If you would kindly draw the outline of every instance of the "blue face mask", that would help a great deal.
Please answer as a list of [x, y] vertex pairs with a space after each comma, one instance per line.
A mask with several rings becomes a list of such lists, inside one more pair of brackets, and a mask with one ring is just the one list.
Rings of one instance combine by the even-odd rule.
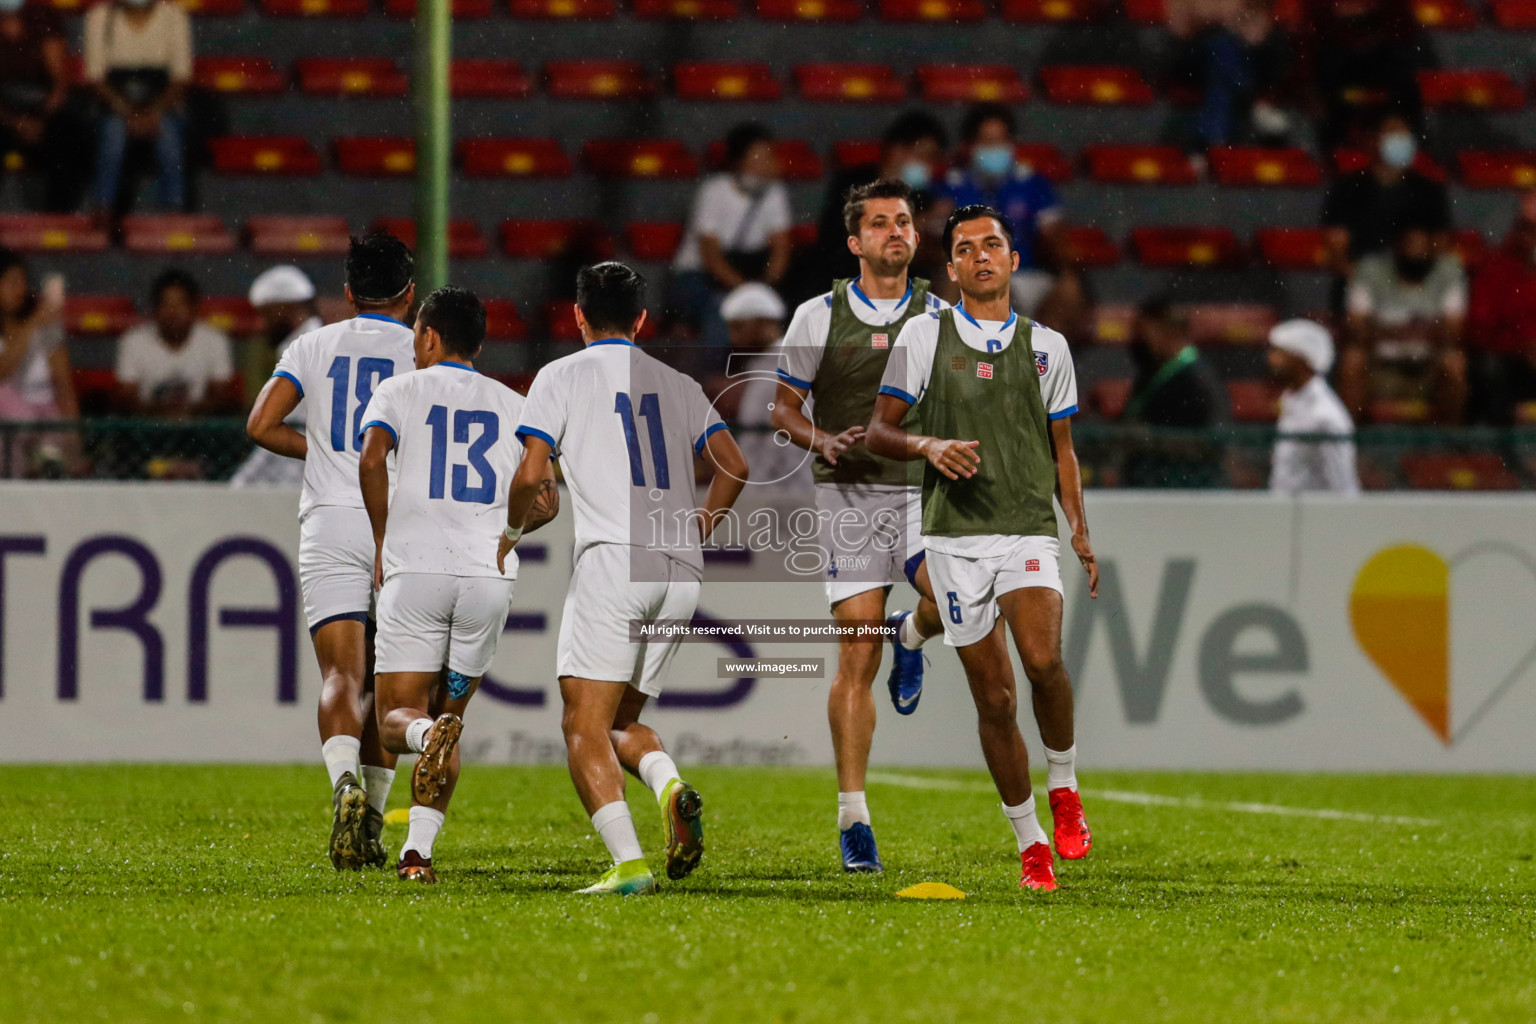
[[920, 160], [910, 160], [903, 165], [900, 172], [901, 179], [915, 191], [925, 191], [932, 182], [932, 169], [928, 163]]
[[1015, 160], [1013, 148], [1008, 145], [988, 145], [974, 148], [972, 154], [972, 166], [976, 173], [989, 177], [1004, 177], [1014, 168]]
[[1402, 131], [1397, 131], [1382, 136], [1380, 142], [1380, 157], [1389, 166], [1399, 169], [1407, 168], [1413, 163], [1417, 152], [1417, 142], [1412, 134]]

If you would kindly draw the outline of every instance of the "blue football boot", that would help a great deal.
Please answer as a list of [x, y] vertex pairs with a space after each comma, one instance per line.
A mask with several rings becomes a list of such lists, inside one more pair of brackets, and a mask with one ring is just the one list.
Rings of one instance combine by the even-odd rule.
[[910, 650], [904, 647], [897, 638], [902, 621], [912, 615], [911, 610], [892, 614], [886, 621], [886, 626], [897, 629], [897, 636], [892, 637], [893, 659], [887, 683], [892, 702], [898, 714], [909, 715], [915, 711], [922, 693], [924, 673], [924, 658], [921, 650]]
[[863, 823], [857, 822], [840, 832], [840, 844], [844, 871], [851, 873], [881, 873], [883, 869], [871, 827]]

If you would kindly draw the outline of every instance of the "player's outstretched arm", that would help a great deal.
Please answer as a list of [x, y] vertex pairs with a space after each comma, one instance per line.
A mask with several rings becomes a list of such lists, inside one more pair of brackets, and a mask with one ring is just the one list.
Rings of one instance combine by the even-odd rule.
[[375, 543], [375, 588], [382, 587], [382, 554], [387, 519], [389, 486], [387, 466], [387, 456], [394, 446], [394, 437], [387, 428], [371, 424], [365, 431], [359, 458], [359, 483], [366, 510], [369, 516]]
[[732, 507], [744, 488], [749, 475], [749, 466], [729, 430], [717, 429], [706, 437], [702, 454], [706, 461], [713, 466], [715, 472], [707, 493], [701, 515], [701, 540], [707, 540], [716, 524]]
[[1089, 576], [1090, 596], [1096, 599], [1099, 576], [1099, 570], [1090, 543], [1084, 504], [1080, 467], [1072, 440], [1070, 415], [1050, 422], [1050, 434], [1057, 471], [1057, 494], [1069, 526], [1072, 530], [1072, 546]]
[[515, 546], [522, 533], [528, 531], [528, 524], [535, 501], [539, 498], [546, 479], [552, 479], [550, 463], [553, 453], [549, 443], [531, 434], [521, 435], [523, 446], [523, 456], [510, 485], [507, 514], [507, 528], [511, 535], [504, 534], [498, 543], [497, 569], [505, 574], [505, 557]]
[[976, 450], [980, 442], [942, 439], [908, 432], [900, 424], [911, 405], [904, 399], [888, 393], [877, 396], [871, 422], [865, 436], [865, 444], [872, 453], [903, 461], [925, 459], [948, 478], [954, 480], [974, 476], [982, 458]]
[[246, 431], [251, 440], [261, 447], [278, 455], [303, 460], [307, 454], [307, 441], [304, 434], [287, 425], [284, 421], [298, 405], [301, 396], [295, 384], [287, 377], [273, 376], [262, 389], [248, 417]]
[[775, 431], [784, 431], [795, 445], [820, 454], [832, 465], [836, 465], [838, 456], [858, 442], [866, 432], [862, 426], [853, 426], [835, 435], [819, 430], [805, 414], [804, 409], [807, 392], [781, 379], [777, 383], [777, 391], [770, 423]]

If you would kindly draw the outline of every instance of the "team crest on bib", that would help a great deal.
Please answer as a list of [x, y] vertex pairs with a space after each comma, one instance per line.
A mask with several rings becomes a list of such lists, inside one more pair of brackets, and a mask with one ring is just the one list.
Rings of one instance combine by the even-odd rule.
[[1043, 352], [1035, 352], [1035, 360], [1038, 374], [1042, 376], [1047, 372], [1048, 366], [1048, 354]]
[[984, 362], [979, 362], [977, 366], [977, 377], [983, 379], [992, 379], [993, 375], [993, 368], [992, 364]]
[[887, 333], [875, 333], [871, 335], [871, 346], [875, 349], [887, 349], [889, 346], [889, 338]]
[[967, 359], [963, 356], [952, 356], [950, 367], [952, 371], [964, 371], [967, 367]]

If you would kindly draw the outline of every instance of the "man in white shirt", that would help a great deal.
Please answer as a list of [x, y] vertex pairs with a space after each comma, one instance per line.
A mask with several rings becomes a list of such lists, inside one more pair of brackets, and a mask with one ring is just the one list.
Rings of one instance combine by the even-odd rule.
[[770, 287], [759, 282], [749, 282], [731, 291], [722, 303], [721, 312], [729, 333], [732, 353], [728, 368], [728, 385], [716, 398], [717, 405], [746, 435], [737, 440], [752, 470], [752, 484], [809, 490], [811, 484], [810, 453], [792, 443], [786, 433], [772, 428], [772, 414], [777, 400], [778, 374], [786, 311], [782, 298]]
[[[1272, 372], [1284, 387], [1277, 426], [1279, 435], [1273, 453], [1270, 488], [1274, 493], [1295, 494], [1308, 490], [1353, 495], [1359, 492], [1352, 419], [1342, 401], [1325, 380], [1334, 359], [1333, 338], [1322, 325], [1307, 319], [1293, 319], [1274, 326], [1269, 335], [1268, 361]], [[1319, 435], [1336, 438], [1328, 441]]]
[[[614, 863], [585, 894], [624, 895], [655, 891], [624, 794], [626, 768], [653, 790], [661, 806], [667, 841], [667, 877], [682, 880], [696, 867], [703, 851], [700, 795], [681, 778], [655, 731], [637, 721], [648, 698], [659, 695], [678, 641], [646, 636], [644, 630], [658, 622], [689, 622], [695, 612], [703, 573], [702, 543], [744, 488], [749, 470], [733, 438], [696, 382], [641, 351], [633, 342], [645, 322], [645, 280], [622, 263], [607, 262], [584, 268], [578, 276], [575, 318], [587, 347], [543, 367], [531, 386], [517, 435], [524, 445], [524, 458], [513, 481], [499, 558], [505, 560], [532, 521], [528, 517], [552, 457], [559, 457], [576, 512], [575, 563], [559, 632], [557, 668], [564, 706], [563, 725], [572, 780]], [[715, 469], [702, 509], [698, 506], [693, 469], [696, 455]]]
[[[316, 291], [311, 280], [299, 267], [278, 264], [257, 276], [250, 287], [248, 300], [262, 321], [267, 341], [275, 345], [275, 356], [280, 360], [294, 339], [324, 326], [315, 309]], [[286, 458], [258, 447], [254, 449], [231, 479], [231, 487], [268, 486], [300, 486], [303, 480], [304, 462]], [[305, 412], [302, 400], [285, 422], [296, 429], [301, 429], [305, 422]]]
[[[247, 421], [248, 436], [265, 450], [304, 462], [304, 480], [300, 498], [299, 570], [306, 615], [323, 680], [319, 708], [322, 754], [331, 781], [334, 813], [329, 855], [337, 869], [389, 863], [382, 845], [383, 811], [394, 775], [396, 756], [382, 748], [372, 707], [372, 645], [369, 635], [373, 596], [374, 544], [358, 481], [359, 434], [365, 408], [379, 383], [414, 368], [413, 332], [402, 320], [414, 302], [413, 256], [402, 242], [385, 234], [352, 241], [347, 258], [345, 294], [358, 315], [295, 338], [257, 399]], [[303, 400], [306, 422], [302, 432], [286, 422]]]
[[196, 319], [202, 292], [194, 279], [183, 270], [169, 269], [158, 276], [151, 288], [153, 319], [129, 330], [118, 341], [115, 372], [121, 403], [130, 414], [174, 418], [182, 418], [236, 411], [241, 403], [233, 388], [235, 375], [230, 340], [220, 331]]
[[[377, 715], [383, 747], [394, 754], [416, 753], [409, 832], [396, 868], [400, 879], [436, 883], [431, 851], [459, 775], [458, 745], [464, 711], [493, 659], [506, 621], [516, 576], [515, 556], [505, 577], [490, 554], [504, 527], [507, 486], [523, 450], [511, 435], [524, 404], [521, 395], [473, 369], [485, 335], [486, 314], [480, 299], [465, 289], [446, 287], [429, 294], [418, 313], [414, 342], [417, 370], [381, 381], [364, 411], [358, 482], [371, 524], [375, 553], [374, 579], [379, 587], [376, 647]], [[552, 469], [546, 464], [538, 487], [546, 503], [535, 513], [529, 529], [544, 525], [559, 509]], [[396, 485], [391, 495], [388, 457], [396, 452]]]

